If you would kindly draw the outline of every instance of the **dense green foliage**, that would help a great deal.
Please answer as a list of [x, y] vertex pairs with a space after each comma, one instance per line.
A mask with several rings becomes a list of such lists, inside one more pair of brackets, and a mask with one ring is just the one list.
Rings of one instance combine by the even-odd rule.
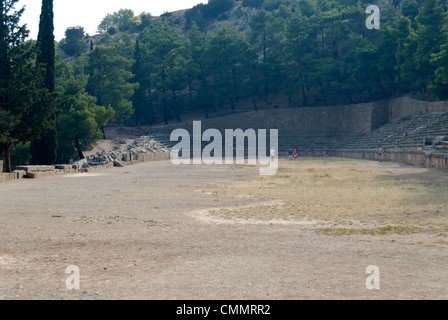
[[234, 0], [209, 0], [207, 4], [199, 4], [189, 10], [185, 13], [186, 27], [189, 29], [192, 25], [194, 23], [202, 29], [206, 26], [207, 21], [214, 19], [223, 20], [224, 15], [223, 14], [227, 11], [232, 8], [235, 2]]
[[95, 97], [88, 95], [85, 91], [86, 81], [80, 77], [76, 80], [73, 76], [64, 83], [65, 89], [61, 97], [63, 101], [62, 106], [62, 113], [58, 119], [59, 146], [58, 151], [58, 161], [64, 163], [78, 157], [84, 159], [83, 151], [90, 150], [94, 147], [96, 141], [103, 138], [103, 134], [101, 128], [106, 125], [108, 121], [114, 117], [115, 113], [113, 109], [100, 106], [97, 105]]
[[41, 56], [39, 48], [34, 41], [25, 41], [28, 31], [18, 23], [24, 10], [14, 10], [17, 0], [2, 0], [0, 4], [0, 125], [0, 143], [5, 162], [5, 169], [8, 173], [12, 168], [10, 159], [11, 149], [15, 144], [27, 142], [40, 137], [54, 126], [54, 120], [58, 99], [47, 87], [42, 85], [48, 83], [48, 73], [44, 64], [37, 63]]
[[73, 56], [76, 57], [80, 56], [83, 52], [85, 48], [86, 41], [86, 37], [85, 32], [83, 27], [72, 27], [67, 29], [65, 32], [65, 37], [60, 43], [60, 48], [63, 52], [69, 56]]
[[446, 0], [418, 0], [388, 1], [381, 9], [381, 28], [370, 30], [366, 27], [366, 10], [371, 1], [346, 0], [342, 1], [326, 0], [266, 0], [254, 1], [244, 0], [234, 15], [242, 14], [241, 8], [256, 9], [250, 16], [246, 32], [241, 33], [234, 27], [219, 24], [224, 14], [228, 16], [231, 8], [235, 5], [234, 1], [214, 1], [196, 6], [185, 12], [185, 25], [180, 27], [171, 14], [165, 14], [160, 22], [140, 28], [141, 32], [129, 31], [111, 36], [105, 33], [102, 43], [110, 47], [118, 41], [129, 42], [129, 35], [133, 32], [140, 44], [130, 41], [128, 48], [134, 55], [127, 53], [124, 58], [134, 60], [133, 71], [134, 77], [127, 82], [140, 85], [131, 99], [135, 107], [135, 124], [151, 124], [162, 121], [166, 123], [171, 119], [181, 120], [182, 113], [193, 111], [203, 111], [207, 117], [212, 109], [228, 107], [234, 110], [241, 99], [250, 99], [256, 111], [258, 99], [266, 99], [273, 94], [283, 94], [287, 96], [291, 107], [321, 106], [366, 102], [407, 94], [423, 99], [445, 98], [448, 94]]
[[122, 9], [112, 14], [108, 14], [101, 22], [98, 27], [98, 32], [102, 32], [110, 30], [111, 28], [115, 28], [121, 32], [128, 31], [134, 27], [136, 22], [136, 18], [133, 11], [128, 9]]
[[[258, 110], [258, 102], [280, 94], [287, 97], [290, 107], [325, 106], [366, 102], [404, 95], [429, 100], [448, 98], [448, 29], [446, 0], [386, 0], [381, 8], [381, 29], [368, 29], [366, 8], [373, 3], [366, 0], [215, 0], [196, 6], [182, 13], [166, 13], [156, 18], [145, 12], [137, 16], [130, 10], [124, 9], [106, 16], [99, 25], [100, 36], [86, 36], [82, 27], [68, 28], [64, 39], [60, 42], [56, 62], [55, 88], [61, 97], [57, 121], [58, 137], [57, 162], [66, 162], [70, 159], [83, 157], [82, 151], [90, 150], [102, 134], [100, 129], [109, 122], [143, 125], [181, 121], [187, 112], [203, 112], [207, 118], [212, 111], [224, 109], [237, 110], [242, 100], [246, 109], [250, 102], [254, 110]], [[46, 83], [46, 89], [38, 99], [28, 99], [26, 94], [20, 97], [23, 101], [18, 114], [4, 106], [7, 96], [3, 95], [0, 122], [3, 147], [9, 132], [25, 132], [9, 140], [9, 144], [29, 141], [41, 135], [40, 128], [32, 128], [33, 134], [22, 125], [32, 125], [22, 117], [26, 115], [48, 127], [52, 121], [45, 118], [50, 112], [44, 109], [54, 104], [42, 101], [50, 98], [52, 68], [40, 57], [52, 57], [48, 42], [39, 37], [40, 51], [23, 41], [20, 34], [7, 28], [2, 28], [2, 40], [11, 42], [7, 48], [27, 52], [16, 68], [4, 63], [0, 65], [2, 74], [1, 90], [7, 90], [6, 79], [26, 79], [26, 90], [44, 90], [37, 84]], [[33, 65], [32, 61], [42, 62], [46, 69], [46, 75]], [[6, 46], [0, 49], [0, 60], [5, 61]], [[41, 108], [39, 116], [31, 115], [33, 108]], [[27, 69], [19, 74], [15, 70]]]
[[[134, 112], [132, 122], [138, 125], [181, 120], [183, 113], [201, 111], [207, 116], [213, 110], [227, 107], [234, 110], [241, 100], [252, 101], [253, 107], [257, 111], [257, 101], [276, 94], [287, 95], [291, 107], [321, 106], [366, 102], [408, 94], [424, 100], [448, 97], [446, 0], [416, 0], [388, 1], [381, 9], [381, 28], [370, 30], [366, 27], [366, 9], [370, 1], [348, 0], [245, 0], [238, 4], [234, 0], [222, 1], [217, 0], [195, 6], [185, 12], [185, 24], [167, 12], [157, 23], [144, 14], [137, 17], [127, 9], [109, 15], [103, 20], [101, 30], [107, 31], [92, 51], [84, 55], [84, 67], [89, 76], [87, 92], [96, 97], [99, 105], [109, 106], [117, 112], [114, 121], [123, 122]], [[233, 19], [242, 17], [244, 8], [252, 10], [244, 33], [224, 23], [234, 5]]]
[[[381, 28], [370, 30], [366, 27], [366, 9], [371, 1], [346, 0], [342, 1], [326, 0], [246, 0], [241, 2], [241, 8], [255, 8], [256, 12], [250, 15], [247, 32], [241, 33], [233, 27], [217, 24], [233, 5], [234, 1], [211, 1], [206, 5], [200, 4], [185, 12], [185, 32], [178, 28], [178, 23], [168, 14], [155, 26], [151, 25], [136, 35], [140, 42], [133, 71], [135, 76], [133, 83], [143, 83], [142, 87], [136, 91], [133, 100], [136, 107], [136, 123], [140, 124], [167, 121], [172, 118], [179, 120], [183, 112], [202, 110], [207, 115], [211, 109], [228, 106], [232, 109], [243, 99], [252, 99], [254, 109], [257, 109], [257, 99], [263, 99], [273, 94], [286, 94], [291, 107], [331, 105], [366, 102], [410, 93], [420, 99], [443, 98], [447, 96], [447, 35], [446, 0], [418, 0], [388, 1], [381, 9]], [[115, 36], [117, 40], [126, 36], [122, 34]], [[237, 9], [234, 14], [243, 14]]]

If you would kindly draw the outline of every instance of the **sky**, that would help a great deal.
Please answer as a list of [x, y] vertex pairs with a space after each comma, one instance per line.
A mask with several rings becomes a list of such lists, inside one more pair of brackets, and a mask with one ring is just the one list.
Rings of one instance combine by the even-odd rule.
[[[191, 8], [200, 3], [207, 3], [209, 0], [120, 0], [54, 0], [54, 14], [55, 40], [60, 41], [64, 36], [65, 31], [68, 27], [81, 26], [90, 35], [96, 34], [97, 27], [105, 16], [109, 13], [113, 13], [121, 9], [132, 9], [137, 16], [142, 12], [148, 12], [155, 16], [160, 16], [162, 13]], [[16, 10], [26, 5], [24, 14], [22, 15], [21, 24], [27, 24], [27, 28], [30, 32], [30, 38], [36, 39], [37, 37], [42, 0], [19, 0], [16, 5]]]

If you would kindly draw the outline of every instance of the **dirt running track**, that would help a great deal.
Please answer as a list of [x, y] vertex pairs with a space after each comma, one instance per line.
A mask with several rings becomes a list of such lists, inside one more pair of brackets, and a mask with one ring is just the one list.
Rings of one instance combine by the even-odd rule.
[[[253, 178], [259, 172], [254, 167], [219, 166], [211, 167], [174, 166], [168, 161], [163, 161], [109, 169], [95, 173], [40, 178], [36, 180], [11, 181], [0, 184], [0, 299], [286, 299], [448, 299], [448, 248], [430, 244], [432, 239], [422, 239], [422, 235], [390, 235], [380, 236], [364, 235], [334, 236], [320, 233], [310, 224], [222, 222], [201, 218], [198, 210], [251, 204], [258, 200], [243, 197], [209, 194], [203, 187], [210, 181], [229, 183], [236, 179]], [[366, 285], [366, 267], [376, 265], [380, 270], [380, 290], [367, 290]], [[66, 267], [76, 265], [80, 272], [80, 290], [66, 290]]]

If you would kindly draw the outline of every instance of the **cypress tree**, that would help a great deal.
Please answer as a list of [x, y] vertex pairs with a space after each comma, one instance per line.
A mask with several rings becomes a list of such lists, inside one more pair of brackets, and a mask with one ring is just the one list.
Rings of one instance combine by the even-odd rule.
[[55, 88], [55, 47], [54, 26], [53, 22], [54, 18], [53, 11], [53, 0], [42, 0], [42, 9], [40, 18], [39, 31], [37, 40], [40, 46], [40, 53], [38, 57], [37, 62], [45, 65], [46, 69], [46, 73], [45, 86], [50, 92], [54, 92]]
[[12, 168], [10, 156], [11, 147], [17, 143], [25, 143], [39, 136], [50, 127], [58, 101], [56, 94], [52, 93], [41, 84], [45, 82], [44, 68], [35, 64], [37, 51], [33, 43], [25, 41], [29, 33], [25, 26], [19, 26], [19, 20], [25, 9], [15, 10], [14, 6], [18, 0], [0, 0], [0, 149], [4, 151], [5, 157], [5, 171], [10, 172]]
[[[43, 0], [37, 41], [40, 49], [40, 53], [37, 58], [37, 63], [44, 65], [46, 71], [44, 85], [50, 92], [54, 92], [55, 88], [55, 44], [54, 29], [53, 0]], [[32, 158], [31, 161], [34, 164], [41, 164], [45, 165], [54, 164], [56, 157], [57, 144], [56, 113], [53, 119], [53, 123], [50, 129], [45, 132], [39, 139], [32, 141], [30, 148]]]
[[8, 82], [10, 74], [10, 66], [8, 54], [8, 46], [11, 45], [7, 42], [9, 31], [7, 24], [7, 19], [5, 5], [4, 1], [0, 1], [0, 87], [2, 94], [0, 97], [0, 108], [5, 109], [7, 97]]

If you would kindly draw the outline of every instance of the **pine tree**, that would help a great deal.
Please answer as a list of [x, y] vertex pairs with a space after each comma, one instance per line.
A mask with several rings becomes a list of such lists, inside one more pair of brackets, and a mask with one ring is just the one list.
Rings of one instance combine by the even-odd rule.
[[[38, 37], [37, 39], [40, 52], [37, 59], [37, 63], [42, 64], [45, 68], [45, 74], [44, 87], [48, 89], [50, 93], [55, 91], [55, 44], [54, 31], [53, 0], [43, 0], [40, 20]], [[32, 155], [31, 162], [34, 164], [40, 164], [45, 165], [54, 164], [56, 159], [57, 141], [58, 141], [56, 125], [56, 114], [54, 113], [52, 126], [39, 139], [32, 141], [30, 148], [31, 154]]]
[[134, 90], [139, 86], [135, 83], [130, 83], [133, 77], [131, 70], [133, 61], [125, 57], [123, 53], [126, 51], [126, 44], [122, 43], [109, 46], [101, 44], [96, 46], [93, 51], [89, 52], [88, 57], [88, 67], [89, 77], [86, 91], [91, 95], [97, 98], [97, 105], [108, 107], [110, 106], [115, 112], [114, 122], [125, 122], [134, 112], [131, 99], [134, 94]]
[[150, 73], [151, 66], [147, 59], [144, 58], [143, 48], [141, 47], [139, 39], [137, 40], [135, 45], [134, 56], [134, 63], [132, 69], [134, 75], [133, 82], [138, 83], [138, 87], [135, 91], [132, 100], [133, 106], [135, 110], [135, 123], [138, 127], [142, 122], [146, 124], [153, 124], [154, 118], [152, 104], [150, 97], [151, 90]]
[[214, 89], [220, 101], [222, 109], [226, 101], [230, 102], [232, 111], [235, 110], [235, 104], [240, 98], [244, 97], [244, 81], [250, 70], [251, 65], [248, 59], [249, 44], [238, 34], [234, 28], [226, 27], [221, 27], [212, 34], [207, 44], [206, 57], [208, 72], [211, 76]]
[[427, 80], [434, 84], [435, 72], [436, 68], [430, 61], [432, 55], [440, 52], [440, 46], [446, 42], [446, 38], [441, 29], [443, 27], [445, 20], [445, 13], [438, 0], [426, 0], [416, 18], [418, 26], [416, 33], [417, 48], [415, 55], [416, 68], [420, 74], [421, 81], [423, 86], [427, 85]]
[[428, 85], [433, 85], [435, 80], [435, 72], [438, 67], [431, 63], [432, 56], [439, 53], [443, 44], [445, 43], [446, 38], [442, 30], [445, 20], [445, 14], [438, 0], [426, 0], [421, 7], [417, 16], [416, 15], [417, 29], [413, 33], [411, 28], [411, 31], [407, 40], [399, 49], [397, 53], [397, 59], [399, 63], [400, 75], [400, 80], [404, 82], [409, 88], [423, 92], [427, 91]]
[[448, 99], [448, 44], [442, 45], [442, 51], [438, 54], [434, 55], [434, 58], [430, 61], [438, 67], [435, 73], [435, 84], [430, 87], [435, 93], [437, 97], [444, 100]]
[[250, 31], [248, 34], [248, 39], [252, 47], [260, 58], [257, 67], [259, 74], [253, 76], [257, 76], [257, 80], [263, 83], [263, 94], [267, 95], [271, 92], [277, 81], [273, 76], [274, 71], [278, 68], [278, 64], [275, 58], [275, 49], [279, 47], [279, 42], [274, 35], [279, 30], [273, 30], [273, 18], [271, 13], [268, 13], [264, 10], [260, 10], [257, 14], [253, 16], [249, 23]]
[[103, 137], [101, 128], [106, 125], [109, 120], [113, 118], [115, 113], [112, 108], [107, 108], [96, 105], [96, 98], [87, 94], [85, 90], [87, 80], [80, 76], [77, 80], [72, 76], [69, 80], [64, 82], [65, 89], [61, 96], [62, 103], [61, 108], [63, 112], [58, 118], [58, 130], [59, 134], [58, 155], [58, 161], [65, 163], [77, 156], [80, 160], [84, 158], [83, 151], [92, 150], [97, 141]]
[[60, 42], [60, 46], [61, 50], [65, 52], [68, 56], [78, 57], [82, 54], [85, 46], [85, 41], [86, 35], [83, 27], [68, 27], [65, 32], [65, 38]]
[[181, 37], [174, 28], [166, 21], [161, 24], [145, 32], [142, 37], [141, 42], [142, 46], [148, 50], [148, 59], [152, 62], [151, 74], [153, 84], [154, 82], [155, 96], [159, 97], [162, 103], [161, 110], [164, 123], [168, 124], [170, 116], [168, 91], [170, 90], [172, 94], [176, 116], [179, 121], [181, 112], [176, 107], [176, 92], [178, 89], [177, 85], [184, 80], [185, 61], [186, 49]]
[[429, 88], [436, 94], [439, 99], [444, 99], [444, 100], [448, 99], [448, 24], [445, 24], [443, 31], [445, 35], [446, 39], [446, 43], [441, 46], [441, 50], [439, 53], [432, 55], [431, 63], [437, 67], [435, 74], [435, 84]]
[[306, 35], [307, 31], [305, 18], [299, 14], [293, 17], [290, 20], [287, 27], [285, 50], [287, 57], [291, 64], [288, 68], [288, 72], [287, 74], [288, 78], [286, 92], [291, 99], [300, 92], [301, 96], [300, 103], [296, 102], [299, 104], [306, 107], [308, 105], [307, 82], [308, 64], [305, 57], [307, 56], [307, 51], [309, 47], [305, 45], [308, 39]]

